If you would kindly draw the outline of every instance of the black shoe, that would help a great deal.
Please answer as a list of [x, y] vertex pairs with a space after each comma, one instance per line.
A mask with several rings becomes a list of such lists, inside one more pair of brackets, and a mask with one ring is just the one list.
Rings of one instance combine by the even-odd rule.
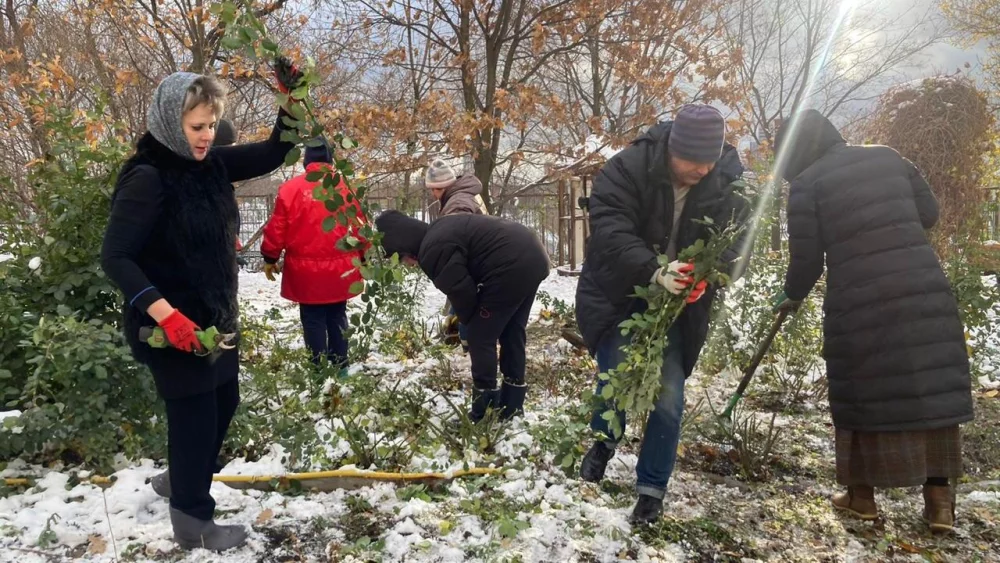
[[488, 390], [473, 388], [472, 395], [472, 404], [469, 416], [470, 420], [476, 423], [480, 422], [486, 415], [487, 409], [499, 409], [500, 405], [500, 391], [496, 389]]
[[502, 408], [501, 417], [502, 420], [508, 420], [523, 414], [523, 407], [527, 389], [527, 384], [522, 384], [518, 385], [509, 383], [505, 381], [501, 384], [500, 395], [500, 404]]
[[598, 483], [603, 479], [608, 463], [615, 453], [614, 449], [609, 447], [603, 442], [597, 440], [586, 454], [581, 462], [580, 473], [580, 477], [582, 480], [594, 483]]
[[641, 494], [640, 494], [636, 505], [629, 519], [630, 523], [634, 525], [650, 524], [655, 522], [662, 516], [663, 508], [663, 499]]

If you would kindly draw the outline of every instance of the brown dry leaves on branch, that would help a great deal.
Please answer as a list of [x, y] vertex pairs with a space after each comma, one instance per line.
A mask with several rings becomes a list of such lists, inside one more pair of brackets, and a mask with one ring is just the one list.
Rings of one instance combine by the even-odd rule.
[[868, 136], [872, 141], [892, 147], [918, 167], [930, 185], [940, 205], [941, 217], [932, 235], [933, 242], [940, 256], [946, 257], [955, 245], [949, 243], [958, 235], [973, 232], [982, 221], [981, 209], [987, 195], [983, 181], [986, 171], [987, 157], [994, 153], [996, 148], [992, 135], [995, 120], [986, 97], [969, 79], [958, 76], [940, 76], [926, 79], [915, 85], [911, 84], [892, 89], [881, 98], [877, 112], [869, 127]]

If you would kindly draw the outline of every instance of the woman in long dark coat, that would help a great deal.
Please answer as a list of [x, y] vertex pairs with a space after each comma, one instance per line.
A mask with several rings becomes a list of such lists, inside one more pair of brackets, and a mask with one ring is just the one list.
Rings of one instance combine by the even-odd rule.
[[933, 531], [952, 530], [954, 519], [954, 494], [948, 480], [962, 475], [960, 424], [973, 418], [969, 362], [956, 300], [938, 259], [924, 232], [938, 221], [938, 206], [930, 188], [914, 165], [887, 146], [848, 146], [837, 130], [821, 113], [808, 109], [781, 128], [776, 136], [777, 162], [785, 179], [791, 182], [788, 204], [790, 262], [783, 295], [778, 297], [778, 307], [794, 308], [805, 298], [827, 266], [827, 293], [824, 305], [824, 352], [829, 383], [829, 401], [836, 432], [837, 481], [848, 489], [832, 498], [834, 507], [864, 519], [878, 518], [873, 488], [923, 485], [924, 516]]
[[[124, 331], [135, 358], [150, 367], [159, 393], [166, 403], [168, 442], [170, 515], [175, 539], [183, 548], [229, 549], [245, 542], [247, 533], [242, 526], [218, 526], [213, 519], [215, 504], [210, 491], [216, 460], [239, 401], [239, 351], [235, 347], [213, 359], [193, 353], [205, 351], [195, 332], [215, 326], [222, 333], [238, 333], [237, 270], [235, 246], [240, 216], [231, 183], [265, 175], [279, 167], [292, 144], [280, 141], [283, 109], [268, 141], [236, 146], [212, 147], [227, 92], [214, 77], [182, 72], [169, 75], [157, 87], [147, 117], [148, 132], [138, 142], [136, 151], [119, 173], [102, 252], [102, 268], [125, 295]], [[161, 326], [171, 348], [153, 348], [138, 338], [141, 326]]]

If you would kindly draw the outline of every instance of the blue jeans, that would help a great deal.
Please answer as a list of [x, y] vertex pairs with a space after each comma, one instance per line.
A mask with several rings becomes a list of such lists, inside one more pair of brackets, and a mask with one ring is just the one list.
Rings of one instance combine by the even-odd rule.
[[[636, 467], [637, 477], [637, 493], [658, 498], [664, 497], [668, 481], [674, 468], [684, 407], [684, 391], [685, 375], [683, 367], [683, 348], [680, 327], [675, 323], [668, 333], [668, 346], [665, 351], [661, 377], [661, 389], [654, 409], [649, 416]], [[617, 327], [599, 345], [596, 355], [599, 372], [604, 373], [618, 366], [625, 355], [619, 348], [628, 343], [628, 338], [621, 335]], [[608, 409], [600, 404], [592, 416], [591, 429], [603, 433], [613, 440], [608, 421], [604, 420], [600, 415]], [[625, 428], [625, 412], [617, 411], [623, 433]], [[606, 383], [599, 379], [596, 394], [600, 398], [601, 391]], [[608, 441], [607, 446], [617, 445], [614, 441]]]
[[320, 364], [321, 358], [326, 357], [330, 363], [344, 367], [348, 367], [348, 343], [343, 334], [347, 327], [347, 302], [327, 304], [300, 304], [300, 318], [303, 329], [305, 343], [310, 352], [313, 363]]

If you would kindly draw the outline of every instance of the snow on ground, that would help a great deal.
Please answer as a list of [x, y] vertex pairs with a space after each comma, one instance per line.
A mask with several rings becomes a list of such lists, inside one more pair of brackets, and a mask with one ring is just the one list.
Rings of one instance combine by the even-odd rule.
[[[747, 549], [760, 556], [741, 559], [806, 561], [881, 560], [889, 553], [936, 546], [919, 534], [917, 493], [884, 498], [890, 521], [881, 544], [877, 527], [842, 520], [828, 508], [826, 497], [837, 489], [832, 482], [832, 433], [822, 411], [798, 418], [780, 415], [777, 424], [793, 436], [796, 468], [767, 483], [751, 487], [728, 477], [709, 476], [684, 454], [670, 485], [664, 527], [650, 536], [638, 536], [627, 521], [633, 500], [637, 444], [624, 444], [610, 464], [604, 485], [582, 483], [556, 469], [535, 428], [546, 428], [573, 397], [533, 392], [527, 413], [495, 449], [507, 462], [501, 476], [454, 480], [445, 486], [442, 498], [407, 497], [403, 488], [381, 482], [358, 490], [292, 495], [231, 488], [218, 482], [212, 486], [220, 520], [252, 527], [248, 544], [221, 555], [199, 550], [181, 553], [172, 544], [167, 502], [154, 494], [146, 481], [162, 469], [143, 459], [115, 472], [115, 482], [104, 489], [75, 479], [84, 476], [67, 469], [31, 467], [17, 460], [8, 465], [0, 477], [38, 475], [37, 485], [0, 499], [0, 562], [28, 563], [84, 559], [91, 561], [365, 561], [454, 562], [469, 561], [582, 562], [703, 560]], [[963, 530], [957, 542], [981, 550], [986, 560], [1000, 555], [982, 530], [1000, 514], [996, 482], [983, 482], [959, 495]], [[241, 294], [251, 316], [277, 310], [279, 329], [297, 335], [297, 307], [279, 298], [280, 283], [268, 282], [262, 274], [240, 274]], [[420, 358], [404, 361], [382, 361], [362, 368], [377, 371], [386, 382], [420, 386], [437, 366], [437, 359]], [[230, 460], [222, 474], [273, 475], [286, 472], [281, 446], [273, 445], [259, 461]], [[738, 374], [731, 372], [712, 378], [698, 375], [689, 382], [688, 405], [707, 393], [718, 405], [734, 387]], [[443, 448], [412, 459], [410, 470], [452, 471], [462, 466]], [[573, 362], [574, 352], [564, 341], [553, 339], [534, 348], [532, 362]], [[572, 305], [577, 278], [551, 274], [539, 290]], [[429, 319], [439, 316], [445, 298], [428, 283], [421, 290], [421, 313]], [[468, 359], [456, 350], [450, 361], [459, 375], [468, 372]], [[968, 560], [946, 543], [947, 560]], [[329, 420], [317, 421], [317, 432], [330, 431]], [[705, 536], [711, 544], [707, 551], [692, 538]], [[485, 465], [474, 455], [468, 456], [468, 466]], [[891, 548], [903, 536], [907, 548]], [[493, 513], [499, 505], [508, 511], [503, 517]], [[378, 545], [369, 545], [357, 539], [360, 534]], [[533, 321], [542, 308], [536, 300]]]

